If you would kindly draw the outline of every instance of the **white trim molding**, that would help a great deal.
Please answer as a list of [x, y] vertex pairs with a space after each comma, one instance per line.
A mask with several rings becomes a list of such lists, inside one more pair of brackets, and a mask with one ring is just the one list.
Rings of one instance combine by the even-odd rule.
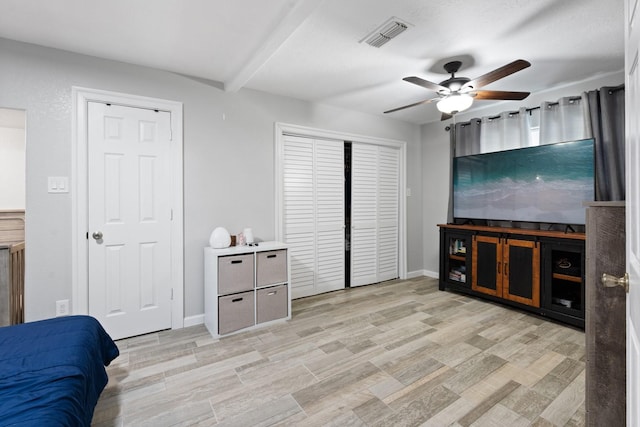
[[197, 315], [185, 317], [184, 322], [184, 326], [185, 328], [204, 324], [205, 320], [205, 316], [204, 314], [201, 314]]
[[435, 271], [427, 270], [415, 270], [417, 271], [412, 271], [407, 273], [407, 279], [411, 279], [419, 277], [427, 277], [432, 278], [439, 279], [439, 273]]
[[171, 196], [173, 219], [171, 226], [171, 282], [173, 291], [172, 310], [172, 329], [184, 328], [184, 247], [183, 224], [183, 103], [108, 91], [78, 87], [72, 87], [73, 108], [72, 119], [72, 272], [72, 314], [89, 314], [88, 265], [88, 188], [87, 177], [88, 103], [92, 101], [132, 107], [166, 111], [170, 113], [172, 134], [171, 155], [172, 180]]

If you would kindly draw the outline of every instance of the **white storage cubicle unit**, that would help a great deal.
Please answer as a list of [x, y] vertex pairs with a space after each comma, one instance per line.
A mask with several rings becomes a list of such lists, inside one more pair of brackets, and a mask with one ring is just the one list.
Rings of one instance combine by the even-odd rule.
[[277, 242], [262, 242], [255, 246], [241, 246], [218, 249], [208, 247], [204, 248], [205, 276], [205, 324], [212, 336], [217, 337], [264, 326], [291, 318], [290, 273], [287, 245]]

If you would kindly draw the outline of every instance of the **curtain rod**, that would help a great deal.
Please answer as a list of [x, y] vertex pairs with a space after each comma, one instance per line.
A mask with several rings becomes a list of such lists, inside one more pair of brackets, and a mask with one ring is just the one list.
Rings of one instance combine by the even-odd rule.
[[620, 86], [610, 88], [608, 89], [608, 93], [611, 94], [618, 91], [623, 90], [624, 90], [625, 86], [624, 82], [623, 84], [619, 85]]
[[[619, 86], [608, 88], [608, 93], [611, 94], [618, 91], [622, 90], [626, 87], [624, 83]], [[525, 108], [525, 111], [530, 113], [530, 112], [541, 108], [540, 106]], [[572, 96], [574, 97], [569, 97], [569, 101], [581, 100], [583, 98], [580, 96]], [[492, 120], [500, 118], [504, 112], [499, 115], [493, 116], [489, 116], [488, 119]], [[464, 122], [460, 123], [461, 127], [464, 127], [471, 124], [471, 120], [468, 122]], [[555, 102], [550, 102], [546, 104], [549, 106], [559, 105], [559, 102], [557, 101]], [[511, 115], [515, 115], [521, 112], [517, 110], [508, 113]], [[445, 131], [451, 131], [451, 126], [449, 125], [445, 127]], [[481, 119], [475, 119], [479, 121]]]

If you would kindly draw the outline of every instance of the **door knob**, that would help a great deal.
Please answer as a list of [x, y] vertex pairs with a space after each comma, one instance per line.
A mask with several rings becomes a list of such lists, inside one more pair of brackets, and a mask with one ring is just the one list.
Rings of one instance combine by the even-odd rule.
[[96, 240], [101, 240], [103, 237], [103, 235], [101, 231], [97, 231], [92, 233], [92, 237]]
[[601, 280], [602, 284], [606, 287], [611, 287], [620, 286], [624, 288], [626, 293], [630, 292], [629, 291], [629, 277], [628, 273], [625, 273], [624, 276], [619, 278], [609, 274], [603, 273]]

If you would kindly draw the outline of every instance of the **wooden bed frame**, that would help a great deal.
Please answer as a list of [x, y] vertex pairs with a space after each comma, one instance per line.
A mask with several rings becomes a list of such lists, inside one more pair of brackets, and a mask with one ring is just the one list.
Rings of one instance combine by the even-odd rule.
[[24, 210], [0, 210], [0, 327], [24, 322], [24, 281], [25, 259], [24, 255], [25, 249], [25, 215]]

